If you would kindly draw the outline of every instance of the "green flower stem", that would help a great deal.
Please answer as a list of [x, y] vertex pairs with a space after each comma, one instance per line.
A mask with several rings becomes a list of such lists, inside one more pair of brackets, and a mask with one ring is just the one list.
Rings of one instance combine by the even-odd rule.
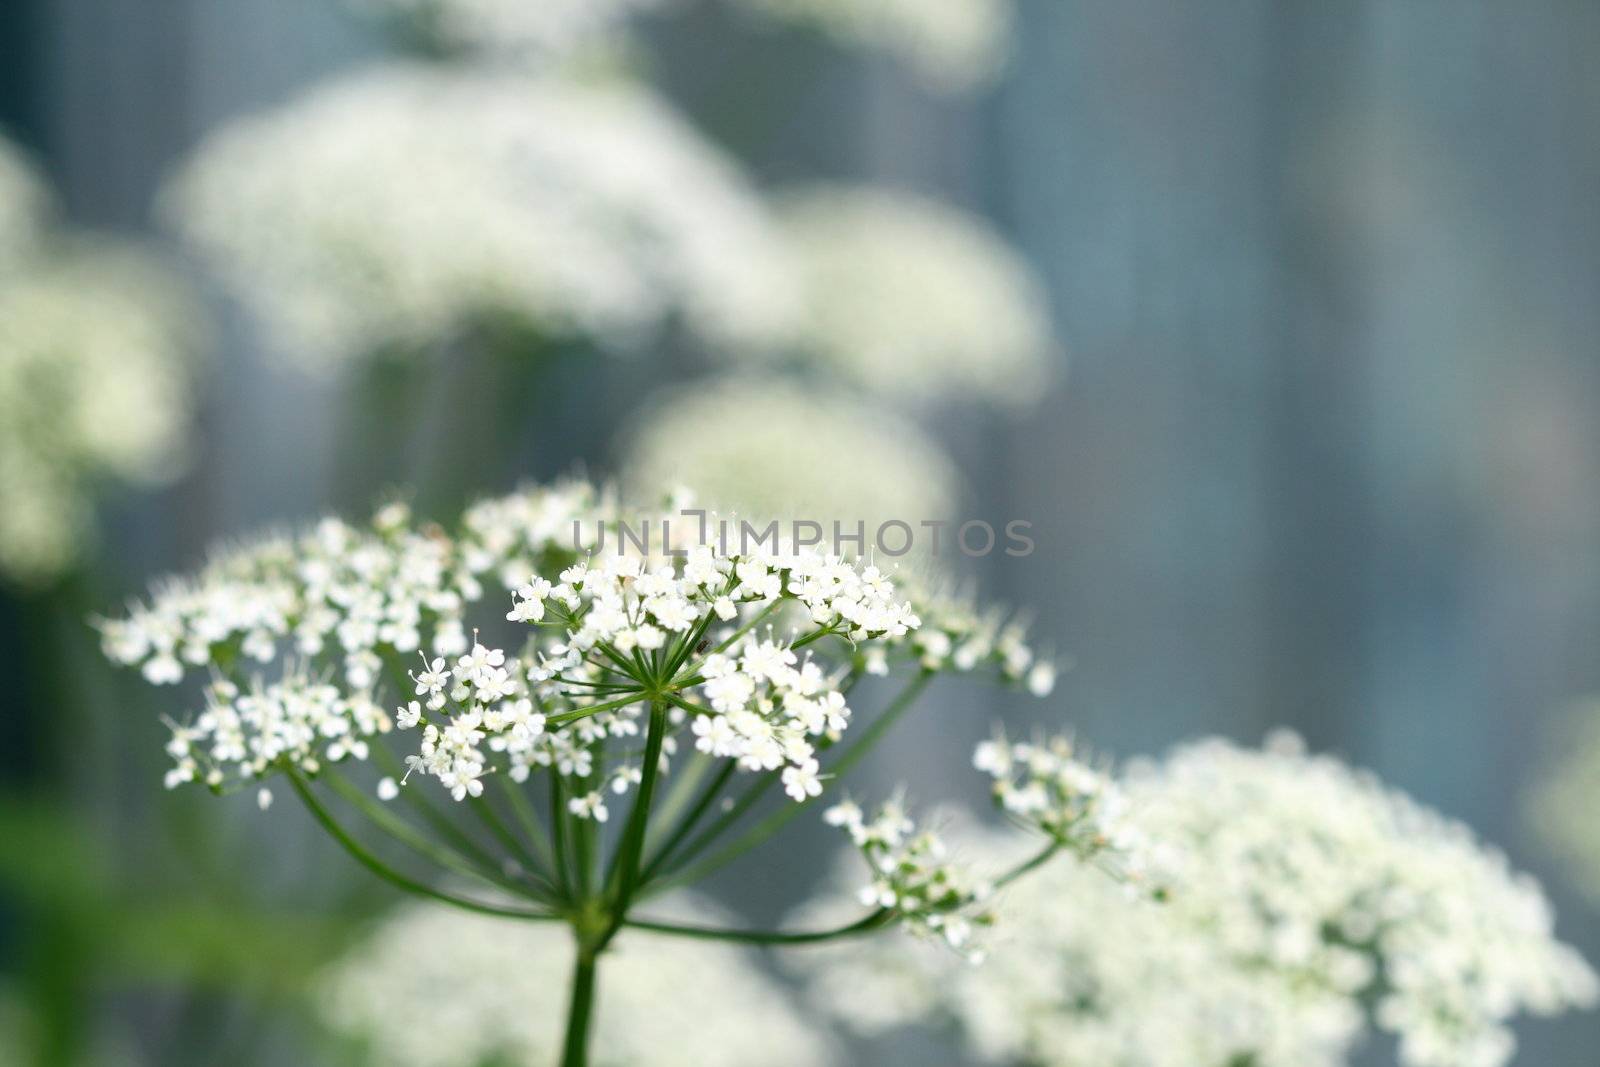
[[[685, 868], [688, 863], [761, 798], [781, 777], [777, 772], [770, 772], [752, 785], [730, 810], [686, 848], [665, 879], [652, 887], [653, 891], [696, 882], [726, 865], [765, 841], [811, 804], [817, 797], [790, 804], [773, 813], [730, 844], [704, 861]], [[828, 770], [829, 777], [840, 778], [854, 768], [887, 733], [917, 698], [934, 676], [934, 672], [922, 670]]]
[[788, 932], [731, 929], [633, 919], [626, 922], [629, 927], [656, 933], [702, 939], [733, 941], [752, 944], [783, 945], [798, 945], [820, 943], [866, 934], [889, 924], [897, 917], [893, 909], [880, 909], [848, 925], [825, 930]]
[[667, 726], [666, 704], [662, 701], [651, 701], [650, 719], [640, 781], [624, 834], [613, 861], [616, 890], [610, 910], [610, 923], [600, 942], [602, 949], [624, 921], [638, 886], [640, 866], [652, 802], [660, 768], [660, 758]]
[[437, 845], [380, 804], [371, 800], [361, 790], [332, 770], [326, 770], [318, 777], [381, 831], [429, 861], [454, 873], [526, 896], [530, 888], [506, 878], [494, 869], [485, 869], [450, 848]]
[[737, 766], [735, 760], [724, 760], [723, 765], [714, 779], [702, 792], [692, 807], [646, 865], [640, 877], [643, 884], [648, 885], [656, 874], [693, 830], [703, 816], [711, 807], [730, 779]]
[[554, 879], [558, 868], [553, 848], [532, 804], [520, 785], [506, 776], [498, 776], [497, 783], [508, 798], [513, 814], [529, 846], [539, 859], [544, 869]]
[[681, 847], [675, 863], [662, 863], [663, 873], [669, 876], [665, 881], [650, 885], [652, 895], [660, 889], [687, 883], [693, 879], [674, 875], [725, 832], [765, 795], [766, 791], [781, 778], [781, 771], [765, 772], [742, 795], [707, 828], [685, 846]]
[[550, 784], [550, 802], [554, 852], [557, 860], [556, 867], [558, 886], [564, 895], [570, 899], [574, 896], [576, 881], [573, 875], [570, 853], [567, 839], [570, 822], [565, 804], [565, 790], [561, 775], [553, 766], [549, 772]]
[[505, 847], [523, 871], [547, 890], [552, 889], [546, 871], [517, 836], [513, 834], [486, 798], [479, 796], [470, 799], [469, 804], [494, 837]]
[[569, 1011], [561, 1063], [563, 1067], [587, 1067], [589, 1039], [592, 1027], [593, 1005], [595, 994], [597, 952], [580, 939], [570, 985]]
[[640, 702], [644, 696], [643, 692], [635, 689], [629, 695], [600, 704], [587, 706], [571, 711], [549, 716], [546, 721], [547, 726], [563, 725], [605, 711], [612, 710]]
[[[656, 818], [661, 826], [676, 825], [706, 776], [719, 761], [690, 747], [673, 774], [672, 780], [660, 806]], [[651, 842], [652, 838], [647, 838], [647, 845]]]
[[562, 919], [562, 915], [552, 911], [538, 911], [474, 901], [442, 892], [393, 870], [353, 838], [318, 800], [299, 771], [289, 767], [286, 773], [294, 789], [318, 823], [361, 865], [400, 890], [476, 913], [540, 921]]
[[662, 694], [664, 699], [692, 715], [698, 716], [715, 714], [712, 709], [688, 700], [676, 693], [668, 691]]
[[1047, 846], [1034, 856], [997, 878], [994, 882], [994, 889], [1002, 888], [1021, 877], [1044, 865], [1061, 851], [1063, 846], [1059, 842], [1051, 841]]

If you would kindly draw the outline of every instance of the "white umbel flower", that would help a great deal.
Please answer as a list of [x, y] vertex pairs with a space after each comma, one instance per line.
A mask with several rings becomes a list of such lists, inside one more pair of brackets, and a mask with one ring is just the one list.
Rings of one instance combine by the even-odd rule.
[[1141, 831], [1178, 851], [1172, 907], [1182, 923], [1211, 932], [1229, 959], [1354, 1005], [1372, 1001], [1371, 1023], [1399, 1038], [1401, 1061], [1411, 1067], [1494, 1067], [1509, 1060], [1515, 1043], [1506, 1024], [1518, 1012], [1549, 1014], [1595, 1002], [1595, 975], [1573, 950], [1554, 940], [1550, 908], [1535, 882], [1511, 870], [1502, 855], [1479, 844], [1466, 829], [1333, 759], [1306, 755], [1295, 738], [1284, 735], [1258, 751], [1214, 739], [1179, 749], [1164, 762], [1129, 774], [1129, 806]]
[[1012, 0], [761, 0], [727, 0], [764, 17], [814, 27], [842, 43], [882, 51], [907, 63], [929, 87], [947, 91], [968, 90], [994, 77], [1008, 56], [1013, 16]]
[[[625, 481], [644, 495], [678, 485], [693, 485], [700, 504], [754, 520], [775, 516], [810, 519], [824, 524], [825, 542], [832, 538], [831, 522], [839, 520], [845, 533], [854, 533], [857, 522], [865, 522], [868, 546], [882, 521], [897, 520], [910, 524], [914, 536], [926, 541], [928, 533], [917, 525], [923, 520], [948, 520], [958, 494], [958, 473], [943, 449], [906, 418], [844, 395], [774, 378], [734, 377], [677, 390], [658, 400], [644, 414], [626, 446]], [[904, 535], [892, 533], [896, 549]]]
[[[927, 1021], [955, 1027], [981, 1061], [1044, 1067], [1223, 1067], [1243, 1063], [1266, 1067], [1342, 1067], [1351, 1040], [1361, 1026], [1359, 1012], [1341, 998], [1321, 997], [1229, 961], [1214, 942], [1174, 923], [1169, 905], [1135, 894], [1085, 865], [1058, 861], [1007, 888], [994, 902], [998, 925], [981, 968], [954, 963], [947, 952], [902, 937], [827, 946], [794, 962], [807, 973], [812, 1001], [860, 1033], [872, 1034]], [[964, 854], [999, 862], [999, 857], [1024, 857], [1033, 844], [1013, 834], [967, 827], [953, 839]]]
[[[402, 505], [386, 505], [368, 527], [331, 520], [221, 552], [195, 577], [167, 581], [123, 618], [100, 621], [106, 655], [158, 685], [175, 685], [197, 670], [212, 676], [204, 708], [172, 720], [170, 787], [196, 781], [223, 791], [241, 788], [286, 769], [313, 776], [327, 764], [364, 759], [384, 733], [406, 745], [408, 772], [383, 790], [390, 797], [431, 777], [457, 801], [478, 797], [494, 773], [519, 783], [535, 772], [553, 773], [587, 818], [640, 783], [642, 723], [652, 691], [672, 694], [660, 770], [689, 747], [749, 773], [775, 773], [794, 802], [809, 802], [826, 787], [828, 762], [819, 755], [840, 740], [853, 721], [843, 690], [848, 675], [982, 670], [1013, 679], [1021, 636], [934, 664], [913, 643], [922, 620], [882, 569], [860, 560], [788, 545], [738, 548], [670, 538], [685, 554], [644, 556], [620, 547], [613, 531], [625, 513], [613, 497], [581, 481], [524, 491], [473, 505], [454, 532], [414, 521]], [[476, 639], [480, 625], [524, 630], [510, 654]]]
[[49, 579], [71, 564], [90, 532], [94, 492], [106, 483], [155, 484], [177, 473], [184, 457], [189, 426], [192, 361], [198, 346], [196, 311], [176, 280], [147, 255], [119, 244], [57, 240], [17, 270], [0, 276], [0, 548], [0, 575], [28, 585]]
[[[558, 1061], [573, 952], [571, 933], [561, 924], [518, 924], [421, 905], [401, 908], [368, 939], [335, 965], [323, 983], [322, 1014], [331, 1029], [365, 1040], [370, 1062], [388, 1067], [474, 1067], [489, 1062], [533, 1065]], [[780, 985], [762, 971], [753, 951], [713, 942], [660, 937], [628, 931], [604, 957], [596, 1000], [594, 1062], [614, 1067], [745, 1067], [750, 1064], [813, 1067], [838, 1061], [827, 1035], [800, 1015]], [[665, 906], [670, 917], [699, 923], [728, 921], [707, 903], [685, 898]]]
[[[1123, 823], [1154, 845], [1167, 895], [1123, 893], [1085, 868], [1058, 863], [996, 897], [1001, 928], [1017, 935], [995, 941], [984, 969], [963, 973], [891, 939], [830, 948], [814, 960], [814, 985], [821, 1001], [856, 1026], [870, 1032], [934, 1018], [955, 1022], [985, 1059], [1053, 1067], [1339, 1067], [1370, 1029], [1394, 1034], [1406, 1067], [1498, 1067], [1515, 1047], [1507, 1023], [1518, 1013], [1551, 1014], [1595, 1001], [1595, 976], [1574, 951], [1554, 939], [1549, 909], [1538, 887], [1456, 825], [1331, 758], [1309, 756], [1284, 738], [1262, 751], [1213, 740], [1181, 748], [1163, 762], [1134, 768], [1124, 781]], [[997, 743], [980, 749], [978, 762], [1001, 782], [1055, 775], [1059, 759], [1031, 767], [1039, 747]], [[967, 853], [1025, 855], [1025, 843], [986, 835], [968, 835], [960, 844]], [[1029, 810], [1050, 810], [1044, 796]]]
[[736, 351], [787, 336], [797, 304], [785, 256], [758, 199], [731, 163], [646, 90], [626, 84], [585, 84], [417, 64], [391, 64], [335, 81], [275, 111], [226, 127], [205, 142], [165, 193], [165, 213], [278, 335], [279, 349], [315, 368], [385, 352], [410, 357], [489, 321], [510, 321], [553, 340], [579, 339], [614, 352], [637, 352], [673, 318], [712, 347]]
[[798, 343], [803, 353], [844, 377], [887, 397], [918, 402], [947, 398], [982, 398], [1016, 406], [1037, 398], [1049, 376], [1056, 351], [1042, 286], [1021, 258], [981, 219], [909, 194], [862, 188], [825, 186], [791, 193], [780, 214], [800, 274], [806, 309]]
[[902, 801], [896, 797], [869, 814], [849, 799], [830, 808], [824, 814], [825, 822], [846, 832], [868, 866], [868, 880], [856, 889], [857, 904], [870, 908], [896, 911], [907, 932], [921, 938], [935, 940], [972, 962], [980, 962], [984, 951], [975, 938], [994, 923], [988, 901], [992, 888], [963, 864], [950, 861], [949, 846], [938, 832], [919, 828], [907, 812]]

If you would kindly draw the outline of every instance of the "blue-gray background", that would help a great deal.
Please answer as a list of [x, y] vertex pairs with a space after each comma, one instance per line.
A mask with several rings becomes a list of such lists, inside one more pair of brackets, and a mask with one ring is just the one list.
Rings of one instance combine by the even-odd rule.
[[[934, 193], [990, 215], [1044, 274], [1071, 364], [1041, 406], [1020, 423], [971, 414], [934, 425], [968, 475], [966, 513], [1031, 519], [1039, 546], [1032, 558], [986, 562], [985, 589], [1036, 611], [1038, 634], [1073, 662], [1055, 701], [1089, 740], [1118, 754], [1149, 751], [1206, 731], [1252, 740], [1285, 724], [1471, 823], [1548, 881], [1566, 934], [1600, 958], [1600, 918], [1569, 891], [1524, 831], [1516, 804], [1566, 703], [1600, 687], [1600, 361], [1594, 348], [1600, 300], [1600, 5], [1578, 0], [1511, 3], [1406, 0], [1318, 3], [1023, 0], [1017, 55], [1005, 80], [971, 101], [926, 96], [891, 66], [843, 56], [810, 39], [741, 34], [713, 16], [696, 16], [656, 32], [661, 79], [707, 129], [751, 160], [761, 178], [863, 177]], [[163, 171], [215, 123], [279, 99], [377, 49], [367, 31], [323, 0], [8, 0], [0, 20], [0, 121], [45, 163], [75, 221], [145, 231]], [[107, 552], [126, 586], [190, 564], [212, 539], [329, 507], [339, 396], [262, 360], [243, 324], [229, 319], [205, 399], [199, 464], [177, 488], [114, 508]], [[936, 791], [996, 715], [1024, 722], [1033, 709], [966, 689], [936, 709], [938, 725], [877, 769]], [[1582, 1018], [1524, 1028], [1523, 1065], [1591, 1065], [1600, 1021]], [[773, 915], [795, 892], [781, 869], [726, 881], [722, 888], [752, 915]], [[98, 819], [145, 783], [88, 782], [77, 799]], [[44, 757], [21, 752], [3, 762], [22, 781], [49, 778]], [[605, 450], [539, 458], [527, 469], [546, 474], [580, 458], [604, 470]], [[632, 399], [612, 383], [585, 397], [584, 418]], [[126, 744], [156, 745], [155, 727], [128, 730]]]

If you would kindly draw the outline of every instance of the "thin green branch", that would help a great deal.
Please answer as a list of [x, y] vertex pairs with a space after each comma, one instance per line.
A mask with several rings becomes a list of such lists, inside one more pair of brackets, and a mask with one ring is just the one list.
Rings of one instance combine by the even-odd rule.
[[332, 770], [327, 768], [319, 777], [348, 804], [353, 807], [378, 829], [429, 861], [453, 873], [520, 894], [526, 893], [526, 888], [505, 877], [493, 868], [485, 869], [454, 850], [431, 841], [409, 824], [367, 796], [357, 787]]
[[993, 884], [996, 889], [1005, 887], [1019, 878], [1042, 866], [1053, 858], [1062, 850], [1063, 846], [1060, 842], [1052, 841], [1031, 859], [1020, 864], [996, 879]]
[[[786, 805], [769, 815], [731, 843], [707, 859], [685, 869], [686, 865], [760, 799], [781, 777], [779, 772], [769, 772], [749, 788], [730, 810], [689, 845], [666, 877], [653, 890], [693, 883], [720, 869], [769, 838], [818, 798], [812, 798]], [[933, 677], [933, 672], [921, 671], [902, 690], [890, 704], [827, 771], [829, 778], [841, 778], [864, 758], [915, 701]]]
[[550, 781], [550, 801], [554, 852], [557, 860], [556, 871], [559, 888], [564, 896], [571, 899], [574, 894], [576, 883], [569, 853], [568, 833], [569, 817], [566, 809], [564, 783], [558, 769], [553, 766], [549, 769]]
[[824, 930], [787, 932], [732, 929], [653, 921], [644, 919], [627, 919], [625, 926], [656, 933], [702, 939], [734, 941], [751, 944], [796, 945], [821, 943], [865, 934], [885, 926], [894, 920], [896, 913], [891, 909], [880, 909], [848, 925]]
[[508, 799], [514, 816], [528, 843], [552, 878], [557, 870], [557, 863], [551, 843], [532, 804], [519, 783], [505, 775], [496, 779], [499, 786]]
[[659, 776], [661, 754], [667, 723], [666, 707], [661, 701], [652, 701], [645, 753], [640, 782], [637, 788], [627, 827], [613, 862], [613, 870], [607, 882], [615, 878], [615, 895], [610, 910], [610, 922], [600, 942], [602, 946], [613, 936], [626, 916], [638, 885], [640, 864], [655, 787]]
[[540, 921], [563, 919], [563, 915], [548, 911], [537, 911], [470, 900], [445, 893], [394, 870], [380, 860], [351, 836], [317, 799], [298, 770], [289, 767], [286, 773], [294, 789], [318, 823], [354, 858], [369, 871], [403, 891], [477, 913]]
[[548, 891], [554, 891], [545, 870], [517, 836], [511, 832], [485, 796], [471, 797], [468, 803], [489, 831], [508, 851], [517, 864], [532, 878]]
[[691, 807], [645, 867], [640, 877], [643, 884], [649, 884], [656, 874], [689, 835], [723, 790], [738, 766], [732, 759], [722, 761], [722, 766], [713, 780], [702, 792]]

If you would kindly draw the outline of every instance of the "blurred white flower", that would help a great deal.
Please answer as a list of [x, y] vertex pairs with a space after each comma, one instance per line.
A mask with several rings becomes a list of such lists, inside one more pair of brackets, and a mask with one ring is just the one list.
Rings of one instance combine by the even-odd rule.
[[190, 360], [198, 344], [197, 312], [176, 280], [144, 253], [104, 242], [61, 242], [0, 281], [0, 575], [24, 584], [45, 581], [72, 563], [89, 530], [94, 490], [107, 480], [155, 484], [177, 472], [184, 457], [190, 410]]
[[[323, 1015], [335, 1030], [367, 1040], [372, 1062], [391, 1067], [474, 1067], [489, 1062], [534, 1066], [559, 1060], [573, 947], [570, 931], [562, 924], [519, 924], [422, 905], [402, 907], [365, 943], [339, 962], [324, 982]], [[724, 944], [624, 932], [600, 968], [593, 1060], [608, 1067], [627, 1065], [721, 1067], [769, 1064], [779, 1067], [812, 1067], [837, 1061], [826, 1034], [803, 1018], [780, 986], [760, 969], [754, 952]], [[705, 903], [687, 899], [651, 913], [699, 923], [726, 919]]]
[[1306, 755], [1297, 738], [1282, 734], [1260, 751], [1213, 739], [1181, 748], [1163, 762], [1129, 772], [1128, 799], [1140, 830], [1178, 851], [1172, 907], [1179, 922], [1211, 932], [1229, 958], [1306, 990], [1371, 1006], [1371, 1023], [1399, 1037], [1401, 1061], [1413, 1067], [1493, 1067], [1509, 1060], [1515, 1042], [1505, 1023], [1520, 1011], [1548, 1014], [1595, 1001], [1595, 976], [1575, 952], [1553, 938], [1553, 916], [1537, 884], [1510, 869], [1503, 855], [1476, 842], [1471, 832], [1332, 758]]
[[657, 8], [667, 0], [438, 0], [349, 0], [355, 6], [404, 23], [406, 29], [440, 50], [496, 54], [527, 60], [557, 59], [610, 38], [630, 16]]
[[1600, 703], [1589, 702], [1576, 709], [1570, 722], [1565, 723], [1555, 746], [1555, 757], [1545, 769], [1528, 801], [1528, 815], [1541, 839], [1566, 863], [1579, 888], [1596, 901], [1600, 901], [1600, 825], [1595, 816], [1600, 810]]
[[[1550, 911], [1537, 887], [1455, 825], [1331, 758], [1310, 757], [1283, 740], [1261, 752], [1206, 740], [1130, 772], [1125, 783], [1127, 825], [1158, 846], [1169, 897], [1149, 902], [1075, 864], [1054, 864], [996, 896], [1001, 930], [982, 969], [957, 969], [894, 938], [828, 947], [810, 957], [815, 993], [830, 1010], [869, 1033], [931, 1018], [955, 1022], [985, 1059], [1055, 1067], [1334, 1067], [1344, 1062], [1368, 1026], [1394, 1033], [1407, 1067], [1494, 1067], [1509, 1060], [1514, 1043], [1506, 1023], [1519, 1011], [1546, 1014], [1593, 1002], [1596, 978], [1574, 951], [1553, 939]], [[1025, 855], [1025, 844], [1000, 835], [951, 835], [965, 853]]]
[[[1207, 938], [1189, 935], [1172, 921], [1166, 905], [1128, 892], [1126, 887], [1081, 864], [1056, 861], [997, 897], [998, 926], [982, 967], [960, 966], [935, 947], [900, 937], [825, 946], [794, 962], [811, 976], [811, 994], [817, 1005], [867, 1035], [933, 1019], [959, 1028], [973, 1052], [984, 1061], [1071, 1067], [1225, 1067], [1242, 1062], [1265, 1067], [1337, 1067], [1360, 1019], [1347, 1003], [1303, 996], [1289, 984], [1235, 965]], [[1018, 835], [968, 827], [955, 840], [967, 855], [1021, 858], [1032, 845]]]
[[1056, 350], [1042, 289], [1024, 261], [981, 219], [909, 194], [861, 188], [824, 186], [788, 195], [779, 214], [800, 274], [806, 311], [797, 341], [803, 353], [844, 377], [893, 399], [981, 398], [1018, 405], [1037, 399], [1048, 379]]
[[[920, 520], [948, 520], [958, 494], [958, 474], [943, 450], [908, 419], [840, 394], [775, 378], [734, 377], [672, 391], [642, 415], [625, 448], [624, 481], [643, 495], [657, 495], [678, 485], [693, 485], [699, 503], [750, 518], [803, 518], [823, 523], [826, 540], [835, 520], [848, 535], [864, 522], [868, 547], [880, 522], [897, 520], [910, 524], [918, 540], [927, 540]], [[897, 546], [904, 537], [893, 532], [885, 537]]]
[[1012, 0], [728, 0], [763, 17], [810, 26], [847, 45], [880, 50], [908, 64], [930, 88], [948, 91], [968, 90], [994, 77], [1008, 57], [1013, 18]]
[[787, 336], [797, 304], [785, 257], [760, 203], [734, 166], [648, 91], [624, 84], [581, 84], [395, 63], [342, 79], [272, 113], [225, 128], [208, 140], [165, 192], [165, 211], [179, 229], [255, 309], [287, 353], [313, 368], [388, 351], [411, 354], [483, 323], [508, 320], [554, 339], [580, 338], [617, 352], [638, 349], [673, 318], [713, 347], [741, 350]]
[[37, 237], [47, 210], [49, 198], [45, 188], [29, 162], [15, 149], [0, 138], [0, 274], [14, 267]]

